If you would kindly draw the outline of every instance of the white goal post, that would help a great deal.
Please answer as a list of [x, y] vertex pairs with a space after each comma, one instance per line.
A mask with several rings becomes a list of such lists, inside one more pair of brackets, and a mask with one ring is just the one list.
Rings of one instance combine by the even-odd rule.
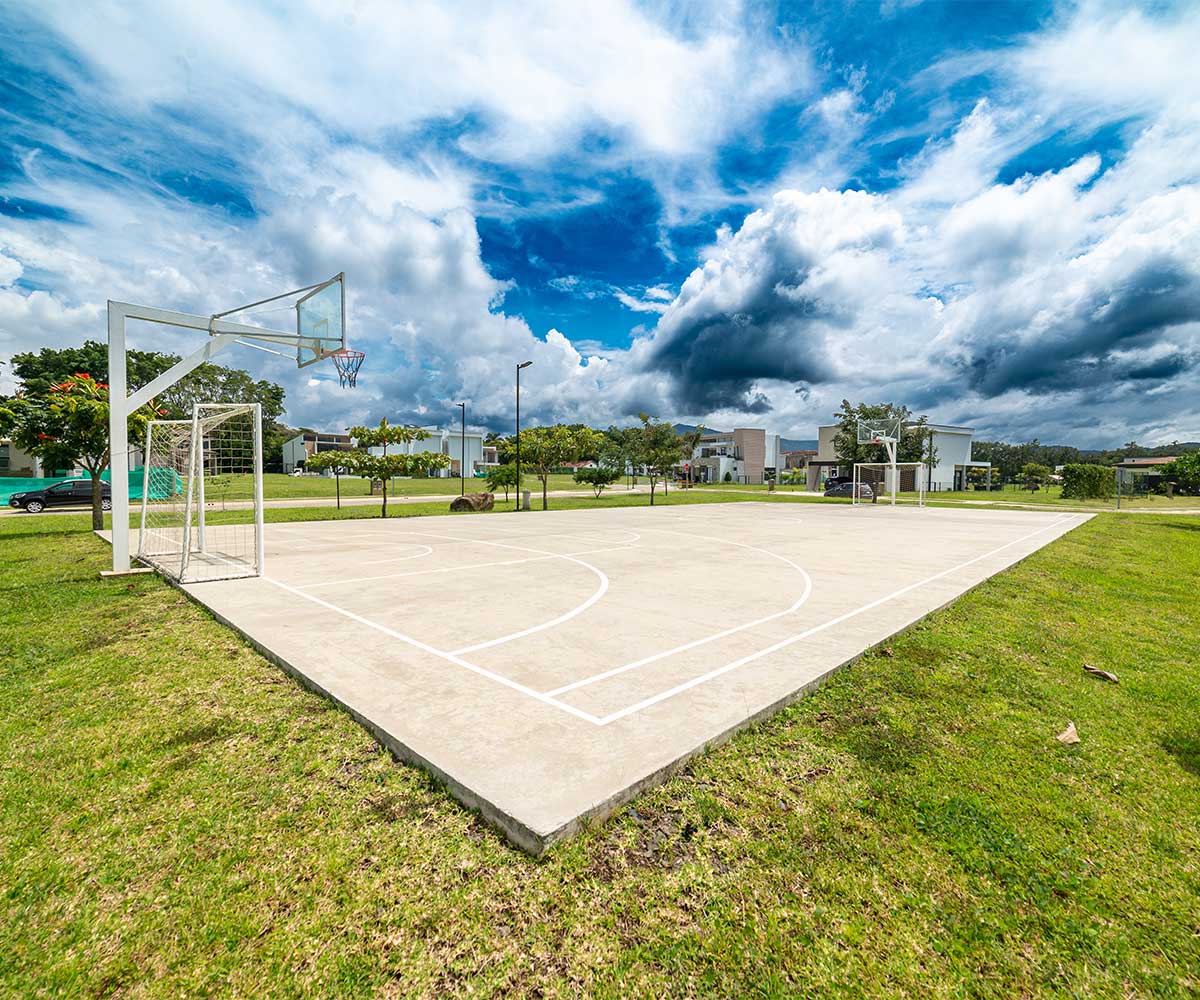
[[[116, 301], [108, 301], [109, 425], [112, 527], [112, 570], [101, 575], [129, 574], [131, 553], [128, 416], [233, 343], [294, 359], [300, 368], [347, 350], [345, 319], [345, 276], [343, 272], [329, 279], [222, 313], [204, 316]], [[130, 320], [148, 322], [207, 333], [207, 342], [147, 384], [128, 392], [126, 328]], [[293, 330], [275, 330], [225, 318], [278, 300], [301, 296], [295, 302], [296, 324]]]
[[[195, 404], [192, 419], [149, 421], [145, 446], [137, 558], [180, 584], [263, 575], [264, 564], [261, 406], [257, 404]], [[234, 520], [210, 523], [209, 512], [215, 501], [234, 501]]]
[[[890, 503], [895, 506], [899, 492], [917, 493], [915, 504], [924, 508], [926, 501], [926, 470], [923, 462], [906, 462], [854, 463], [852, 498], [854, 504], [873, 502], [882, 494], [890, 494]], [[870, 497], [859, 495], [867, 491], [862, 487], [870, 488]]]

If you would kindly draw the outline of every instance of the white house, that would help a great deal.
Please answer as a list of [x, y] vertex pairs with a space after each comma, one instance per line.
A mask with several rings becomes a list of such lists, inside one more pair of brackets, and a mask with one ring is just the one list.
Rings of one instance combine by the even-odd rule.
[[[990, 463], [971, 460], [973, 428], [951, 425], [929, 424], [936, 461], [928, 473], [927, 490], [938, 491], [963, 489], [971, 468], [990, 469]], [[818, 454], [808, 465], [808, 487], [811, 491], [819, 488], [822, 477], [839, 473], [849, 475], [851, 470], [847, 464], [839, 461], [834, 444], [840, 425], [823, 425], [818, 428]]]
[[[406, 444], [388, 445], [387, 454], [416, 454], [429, 452], [446, 455], [451, 459], [449, 467], [435, 472], [433, 476], [445, 478], [459, 477], [460, 458], [468, 476], [473, 476], [476, 468], [484, 464], [484, 434], [469, 431], [463, 434], [457, 429], [423, 428], [429, 437]], [[377, 455], [384, 453], [382, 447], [371, 447], [370, 452]]]

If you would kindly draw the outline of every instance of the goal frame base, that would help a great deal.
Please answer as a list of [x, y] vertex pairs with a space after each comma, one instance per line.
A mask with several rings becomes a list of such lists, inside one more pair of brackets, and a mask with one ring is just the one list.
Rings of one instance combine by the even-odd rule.
[[[896, 506], [900, 483], [901, 470], [913, 469], [915, 473], [914, 477], [918, 495], [916, 501], [906, 501], [924, 509], [926, 505], [927, 492], [922, 472], [926, 468], [923, 462], [896, 462], [857, 462], [853, 464], [852, 504], [857, 505], [869, 502], [875, 502], [879, 495], [875, 490], [875, 485], [864, 481], [862, 474], [863, 469], [878, 469], [884, 472], [884, 485], [886, 490], [889, 476], [891, 480], [890, 499], [890, 506]], [[861, 485], [872, 486], [873, 500], [868, 502], [859, 496]]]

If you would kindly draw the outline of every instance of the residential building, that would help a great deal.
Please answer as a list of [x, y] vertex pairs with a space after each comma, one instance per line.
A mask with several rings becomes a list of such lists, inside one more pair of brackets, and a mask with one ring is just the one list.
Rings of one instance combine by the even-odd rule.
[[24, 451], [9, 439], [0, 437], [0, 478], [37, 478], [42, 476], [42, 465], [40, 459]]
[[758, 428], [739, 428], [729, 432], [711, 432], [702, 436], [692, 455], [691, 464], [692, 478], [702, 482], [729, 482], [760, 484], [767, 478], [774, 478], [782, 468], [783, 454], [780, 435]]
[[[406, 444], [388, 445], [387, 454], [417, 454], [431, 452], [448, 456], [450, 460], [450, 466], [432, 473], [436, 477], [459, 477], [460, 458], [463, 462], [468, 476], [473, 476], [477, 469], [484, 466], [484, 437], [483, 433], [467, 432], [463, 435], [459, 429], [423, 428], [428, 436], [423, 439]], [[371, 454], [383, 454], [382, 447], [371, 447]]]
[[282, 450], [283, 473], [289, 474], [304, 466], [308, 458], [317, 453], [330, 450], [350, 450], [352, 446], [351, 439], [347, 434], [331, 434], [312, 432], [304, 432], [284, 443]]
[[783, 452], [784, 461], [783, 467], [788, 470], [797, 469], [802, 470], [806, 468], [809, 460], [816, 458], [818, 451], [814, 450], [802, 449], [804, 450], [792, 450]]
[[[930, 491], [962, 490], [967, 482], [971, 468], [990, 469], [990, 463], [971, 460], [973, 428], [953, 425], [929, 424], [927, 428], [931, 435], [935, 461], [927, 473], [926, 488]], [[819, 488], [824, 478], [835, 475], [849, 475], [853, 472], [850, 464], [839, 460], [834, 442], [841, 425], [823, 425], [818, 428], [818, 454], [808, 462], [808, 488], [813, 491]]]

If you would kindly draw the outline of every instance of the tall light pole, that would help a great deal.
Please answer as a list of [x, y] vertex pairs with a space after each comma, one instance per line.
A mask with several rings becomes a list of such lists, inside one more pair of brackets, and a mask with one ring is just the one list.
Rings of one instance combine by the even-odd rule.
[[456, 404], [462, 409], [461, 417], [462, 419], [460, 437], [460, 496], [465, 494], [465, 402]]
[[533, 361], [527, 361], [516, 364], [516, 485], [515, 489], [517, 501], [516, 506], [517, 511], [521, 510], [520, 483], [521, 475], [520, 452], [520, 409], [520, 371], [532, 365]]

